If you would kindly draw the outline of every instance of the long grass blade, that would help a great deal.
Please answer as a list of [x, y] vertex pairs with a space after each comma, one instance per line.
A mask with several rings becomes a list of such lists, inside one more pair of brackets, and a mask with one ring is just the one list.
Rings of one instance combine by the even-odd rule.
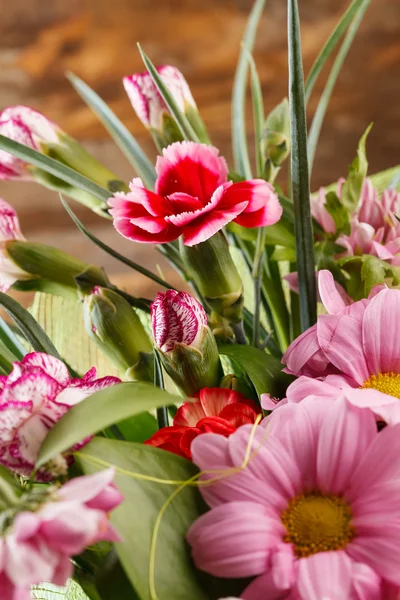
[[307, 151], [307, 131], [305, 110], [304, 83], [301, 48], [300, 27], [297, 0], [288, 0], [288, 37], [289, 71], [289, 100], [290, 112], [291, 154], [290, 164], [292, 197], [294, 207], [297, 266], [299, 277], [299, 286], [301, 325], [303, 331], [316, 322], [316, 292], [312, 221], [310, 207], [310, 196]]
[[330, 99], [333, 90], [342, 67], [346, 57], [354, 40], [356, 34], [371, 0], [363, 0], [360, 5], [357, 13], [349, 27], [346, 35], [336, 57], [326, 84], [321, 96], [309, 131], [307, 147], [308, 149], [308, 158], [310, 177], [312, 171], [316, 150], [323, 122]]
[[256, 65], [253, 56], [247, 52], [247, 56], [250, 66], [251, 79], [252, 99], [255, 145], [255, 149], [257, 177], [261, 177], [264, 170], [264, 163], [261, 144], [265, 118], [262, 91], [261, 85]]
[[126, 127], [97, 93], [93, 90], [82, 80], [71, 72], [67, 72], [66, 76], [79, 95], [97, 116], [133, 167], [138, 176], [142, 179], [146, 187], [152, 189], [154, 185], [156, 177], [156, 173], [153, 165], [134, 137]]
[[46, 172], [77, 188], [81, 189], [104, 201], [105, 205], [110, 195], [110, 191], [100, 186], [76, 171], [58, 161], [47, 156], [18, 142], [12, 140], [5, 136], [0, 135], [0, 149], [5, 151]]
[[186, 140], [198, 142], [200, 141], [193, 128], [186, 117], [179, 108], [173, 97], [173, 96], [163, 81], [154, 65], [142, 49], [139, 43], [138, 46], [141, 56], [146, 68], [159, 92], [161, 96], [168, 108], [183, 136]]
[[256, 0], [249, 16], [237, 65], [233, 87], [232, 102], [232, 140], [235, 169], [239, 174], [248, 179], [252, 176], [247, 142], [245, 120], [245, 105], [247, 80], [249, 65], [247, 54], [252, 53], [257, 29], [265, 4], [265, 0]]
[[120, 254], [99, 239], [86, 229], [83, 224], [75, 214], [64, 199], [60, 196], [63, 206], [79, 230], [95, 244], [107, 253], [124, 264], [159, 284], [160, 285], [168, 289], [174, 289], [174, 287], [144, 267]]
[[334, 50], [336, 46], [358, 11], [364, 0], [353, 0], [343, 15], [328, 39], [316, 59], [307, 77], [305, 85], [305, 102], [308, 103], [315, 84], [321, 71]]

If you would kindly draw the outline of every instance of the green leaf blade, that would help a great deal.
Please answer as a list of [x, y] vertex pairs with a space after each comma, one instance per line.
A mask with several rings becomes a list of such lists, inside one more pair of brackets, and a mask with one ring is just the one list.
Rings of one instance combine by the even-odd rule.
[[156, 178], [156, 173], [152, 164], [133, 136], [129, 131], [97, 93], [93, 90], [82, 80], [72, 73], [67, 73], [68, 79], [79, 95], [100, 120], [105, 128], [124, 154], [138, 175], [143, 181], [146, 187], [153, 189]]
[[106, 207], [108, 198], [110, 197], [110, 192], [74, 170], [60, 162], [45, 155], [22, 144], [10, 139], [6, 136], [0, 135], [0, 149], [5, 151], [46, 172], [77, 188], [85, 191], [103, 201]]
[[250, 13], [247, 24], [237, 65], [233, 87], [232, 100], [232, 141], [235, 169], [238, 173], [247, 179], [251, 179], [252, 176], [246, 136], [245, 117], [245, 103], [248, 71], [249, 65], [247, 55], [252, 52], [254, 44], [257, 28], [265, 5], [265, 0], [256, 0]]
[[48, 462], [54, 456], [69, 449], [75, 444], [93, 434], [125, 419], [152, 409], [180, 402], [179, 398], [149, 384], [136, 382], [134, 383], [122, 383], [102, 390], [90, 396], [70, 409], [55, 425], [49, 432], [40, 449], [37, 462], [37, 468]]
[[290, 163], [292, 194], [295, 217], [295, 224], [297, 267], [299, 276], [299, 290], [301, 325], [303, 331], [316, 322], [316, 291], [313, 231], [310, 204], [309, 174], [307, 156], [307, 131], [305, 109], [303, 68], [302, 63], [300, 29], [297, 0], [288, 0], [288, 33], [289, 55], [289, 97], [290, 113], [291, 151]]

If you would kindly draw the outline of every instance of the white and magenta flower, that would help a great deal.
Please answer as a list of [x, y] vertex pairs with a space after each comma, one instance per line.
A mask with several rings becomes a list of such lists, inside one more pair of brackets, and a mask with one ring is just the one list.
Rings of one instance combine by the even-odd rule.
[[[170, 113], [168, 108], [157, 89], [149, 73], [146, 72], [142, 73], [137, 73], [123, 78], [123, 82], [126, 92], [137, 115], [146, 128], [162, 131], [163, 127], [163, 116]], [[176, 67], [169, 65], [164, 65], [156, 68], [163, 82], [169, 90], [182, 113], [185, 113], [188, 107], [197, 108], [189, 87], [183, 75]]]
[[79, 554], [88, 546], [101, 541], [117, 542], [121, 539], [109, 522], [108, 513], [116, 508], [124, 499], [112, 482], [114, 475], [114, 469], [109, 469], [95, 474], [77, 478], [70, 481], [58, 490], [50, 490], [36, 510], [32, 512], [25, 510], [18, 512], [10, 526], [0, 534], [0, 596], [2, 600], [31, 600], [31, 587], [47, 581], [62, 587], [73, 574], [72, 557]]
[[260, 410], [253, 400], [245, 398], [244, 394], [225, 388], [202, 388], [196, 396], [185, 401], [178, 410], [173, 421], [173, 426], [161, 428], [145, 443], [191, 459], [191, 443], [198, 436], [205, 433], [217, 433], [224, 436], [229, 436], [241, 425], [255, 422]]
[[[0, 376], [0, 463], [20, 475], [29, 477], [33, 470], [40, 447], [49, 430], [70, 408], [98, 390], [119, 383], [119, 379], [112, 377], [96, 378], [96, 371], [94, 367], [84, 375], [82, 379], [71, 379], [67, 368], [63, 362], [52, 356], [39, 352], [27, 354], [21, 362], [15, 362], [11, 373], [7, 376]], [[60, 455], [53, 464], [40, 470], [36, 478], [42, 481], [47, 481], [58, 475], [65, 473], [68, 461]]]
[[115, 228], [123, 236], [134, 241], [148, 243], [165, 243], [178, 239], [182, 234], [184, 244], [190, 246], [204, 242], [232, 221], [246, 227], [258, 227], [274, 224], [281, 218], [282, 208], [272, 186], [263, 180], [257, 179], [237, 183], [227, 182], [228, 171], [225, 159], [219, 156], [219, 151], [214, 147], [192, 142], [176, 142], [164, 149], [163, 154], [157, 158], [156, 170], [158, 176], [155, 186], [155, 192], [145, 189], [140, 179], [134, 179], [130, 185], [130, 193], [117, 193], [109, 200]]
[[165, 293], [158, 293], [156, 299], [151, 305], [151, 318], [153, 335], [156, 346], [163, 352], [170, 352], [174, 350], [176, 344], [182, 344], [195, 348], [199, 347], [204, 336], [204, 328], [208, 326], [207, 315], [202, 305], [194, 298], [189, 294], [185, 292], [178, 292], [174, 290], [169, 290]]
[[25, 240], [20, 228], [19, 220], [16, 212], [13, 207], [4, 200], [0, 198], [0, 291], [5, 292], [18, 280], [32, 279], [31, 275], [22, 269], [12, 261], [7, 252], [5, 245], [9, 240]]
[[[289, 386], [287, 393], [287, 402], [298, 402], [311, 394], [329, 398], [339, 392], [343, 392], [348, 400], [359, 406], [370, 408], [379, 419], [391, 424], [400, 423], [400, 333], [396, 325], [400, 317], [400, 290], [395, 289], [379, 288], [373, 291], [369, 298], [346, 306], [339, 294], [334, 292], [333, 278], [329, 272], [322, 272], [325, 283], [324, 292], [325, 304], [330, 314], [319, 316], [316, 324], [305, 332], [290, 345], [282, 360], [287, 366], [285, 370], [301, 377]], [[273, 408], [268, 404], [268, 397], [264, 395], [264, 408]]]
[[[58, 126], [38, 111], [26, 106], [12, 106], [6, 108], [0, 112], [0, 134], [40, 152], [41, 150], [41, 142], [50, 143], [59, 143], [59, 139], [58, 134], [61, 130]], [[26, 162], [3, 150], [0, 150], [0, 179], [9, 179], [14, 180], [33, 181]]]
[[[385, 189], [380, 198], [378, 191], [373, 186], [371, 180], [366, 179], [363, 186], [358, 204], [354, 212], [350, 217], [351, 230], [349, 235], [341, 234], [337, 239], [336, 243], [344, 248], [343, 253], [339, 256], [350, 256], [366, 254], [373, 255], [394, 265], [400, 265], [400, 224], [395, 215], [400, 212], [400, 194], [394, 189]], [[327, 234], [334, 234], [336, 230], [335, 222], [325, 207], [326, 195], [324, 188], [321, 188], [317, 196], [311, 199], [311, 213]], [[337, 189], [337, 193], [340, 199], [343, 180], [339, 180]]]
[[[195, 563], [199, 569], [223, 578], [255, 577], [240, 596], [246, 600], [387, 600], [387, 590], [397, 591], [400, 584], [400, 562], [398, 551], [400, 540], [400, 424], [378, 432], [374, 417], [370, 411], [357, 408], [342, 398], [334, 399], [328, 406], [322, 399], [311, 398], [298, 405], [289, 404], [274, 412], [267, 427], [258, 427], [254, 433], [252, 425], [244, 425], [228, 438], [213, 434], [200, 435], [192, 444], [193, 459], [200, 469], [207, 472], [203, 479], [215, 479], [214, 483], [199, 488], [211, 510], [199, 518], [190, 529], [187, 536]], [[224, 469], [228, 476], [220, 478]]]

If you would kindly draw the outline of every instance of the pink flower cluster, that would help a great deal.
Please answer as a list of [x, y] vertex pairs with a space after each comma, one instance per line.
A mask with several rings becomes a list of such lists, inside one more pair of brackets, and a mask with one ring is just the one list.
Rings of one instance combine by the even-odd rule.
[[[343, 256], [350, 256], [364, 254], [370, 254], [395, 265], [400, 265], [400, 224], [396, 217], [400, 212], [400, 194], [394, 189], [385, 189], [380, 198], [377, 190], [373, 186], [371, 180], [366, 179], [363, 186], [358, 204], [350, 219], [351, 231], [349, 235], [340, 234], [336, 242], [344, 248]], [[318, 222], [326, 233], [332, 234], [336, 232], [335, 222], [325, 207], [326, 199], [326, 192], [322, 187], [317, 196], [311, 199], [311, 208], [313, 216]], [[337, 193], [340, 199], [343, 180], [338, 183]]]
[[134, 179], [130, 185], [130, 193], [117, 192], [109, 201], [116, 230], [123, 236], [136, 242], [155, 243], [166, 243], [178, 239], [182, 234], [184, 244], [190, 246], [203, 242], [219, 231], [231, 221], [243, 226], [252, 228], [274, 224], [281, 218], [282, 208], [272, 186], [264, 180], [258, 179], [236, 183], [227, 180], [228, 170], [225, 159], [219, 156], [219, 152], [215, 147], [191, 142], [176, 142], [164, 149], [156, 164], [157, 178], [154, 192], [146, 189], [140, 179]]
[[58, 490], [49, 490], [42, 503], [35, 511], [25, 510], [17, 513], [12, 523], [0, 536], [0, 599], [5, 600], [30, 600], [31, 596], [30, 587], [45, 582], [51, 582], [62, 587], [73, 572], [72, 557], [80, 553], [88, 546], [104, 540], [113, 542], [120, 541], [120, 537], [109, 522], [108, 514], [122, 502], [123, 498], [112, 482], [114, 475], [114, 468], [102, 472], [71, 480]]
[[213, 485], [199, 487], [203, 497], [211, 509], [193, 524], [187, 535], [196, 567], [219, 577], [232, 578], [255, 577], [240, 596], [245, 600], [393, 600], [398, 597], [400, 582], [398, 553], [400, 539], [400, 424], [378, 431], [373, 412], [355, 406], [340, 396], [334, 397], [328, 405], [324, 399], [310, 396], [299, 404], [287, 404], [274, 411], [264, 427], [243, 426], [228, 438], [213, 434], [205, 434], [192, 441], [193, 460], [205, 474], [202, 479], [214, 480]]
[[[116, 377], [106, 377], [96, 380], [96, 371], [94, 367], [84, 375], [82, 379], [71, 379], [67, 368], [63, 362], [52, 356], [42, 353], [31, 353], [26, 355], [22, 361], [14, 363], [12, 372], [7, 376], [0, 376], [0, 464], [23, 476], [29, 477], [33, 470], [40, 447], [49, 430], [70, 408], [98, 390], [120, 382]], [[42, 468], [37, 475], [38, 480], [47, 481], [60, 474], [66, 474], [67, 460], [60, 455], [52, 464]]]

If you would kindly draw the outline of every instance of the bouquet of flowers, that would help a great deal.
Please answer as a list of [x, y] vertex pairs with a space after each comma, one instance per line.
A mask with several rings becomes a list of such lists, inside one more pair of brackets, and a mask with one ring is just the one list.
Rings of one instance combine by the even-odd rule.
[[[155, 142], [159, 154], [155, 168], [133, 137], [97, 94], [78, 78], [69, 74], [72, 85], [99, 118], [133, 166], [133, 177], [128, 186], [47, 117], [27, 106], [7, 107], [0, 113], [0, 178], [41, 184], [58, 192], [67, 211], [81, 232], [108, 253], [160, 286], [154, 299], [137, 297], [134, 290], [119, 289], [101, 269], [55, 248], [24, 239], [15, 210], [3, 199], [0, 203], [0, 304], [11, 319], [0, 320], [0, 599], [7, 600], [38, 598], [93, 600], [207, 600], [238, 597], [249, 600], [393, 600], [400, 598], [400, 335], [396, 325], [399, 316], [400, 214], [399, 169], [393, 168], [367, 178], [366, 142], [370, 127], [362, 135], [346, 177], [310, 194], [309, 179], [323, 119], [334, 84], [369, 1], [353, 0], [328, 39], [304, 83], [297, 1], [288, 0], [289, 95], [265, 116], [260, 82], [251, 52], [264, 1], [255, 0], [245, 33], [233, 86], [232, 113], [233, 166], [228, 164], [211, 141], [184, 76], [173, 66], [156, 67], [139, 47], [147, 71], [123, 78], [133, 108]], [[137, 243], [154, 244], [182, 277], [182, 289], [117, 252], [88, 231], [65, 199], [72, 198], [112, 223], [119, 234]], [[337, 49], [329, 75], [307, 136], [305, 107], [321, 71]], [[245, 125], [246, 92], [250, 78], [255, 144], [255, 163], [250, 162]], [[34, 305], [29, 311], [6, 293], [11, 289], [36, 292]], [[287, 162], [290, 184], [283, 179], [281, 168]]]

